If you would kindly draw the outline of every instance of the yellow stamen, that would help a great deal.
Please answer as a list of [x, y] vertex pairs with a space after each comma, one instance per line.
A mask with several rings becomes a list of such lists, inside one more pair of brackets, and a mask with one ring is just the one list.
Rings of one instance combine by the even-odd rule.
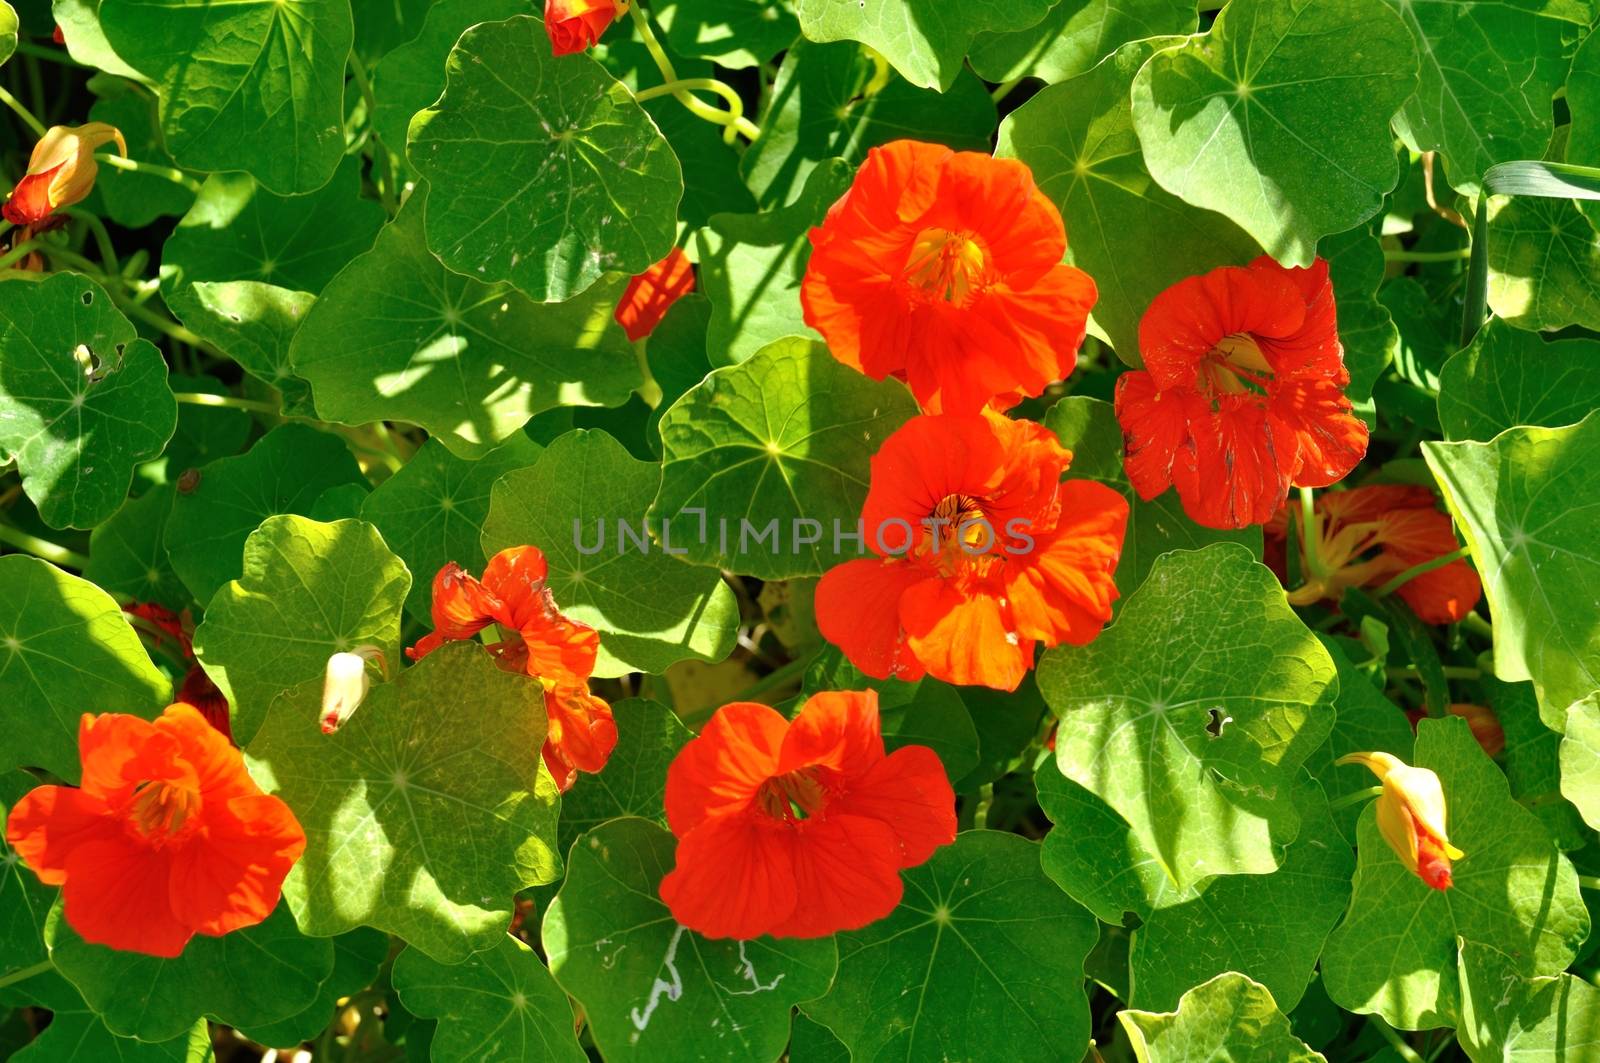
[[988, 255], [982, 244], [971, 234], [933, 228], [918, 234], [906, 264], [905, 277], [907, 282], [935, 298], [955, 303], [965, 303], [973, 292], [990, 284]]
[[141, 835], [152, 840], [162, 840], [179, 832], [190, 817], [200, 809], [200, 794], [192, 787], [170, 782], [148, 782], [141, 785], [136, 793], [132, 807], [133, 822]]

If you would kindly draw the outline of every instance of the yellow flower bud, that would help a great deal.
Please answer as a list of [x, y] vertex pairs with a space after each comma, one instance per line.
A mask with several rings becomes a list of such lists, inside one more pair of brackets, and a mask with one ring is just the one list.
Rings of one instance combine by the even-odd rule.
[[1361, 764], [1373, 772], [1382, 783], [1383, 790], [1377, 801], [1377, 822], [1383, 837], [1408, 868], [1433, 889], [1448, 889], [1452, 883], [1451, 861], [1461, 859], [1465, 854], [1449, 843], [1446, 830], [1447, 810], [1441, 784], [1436, 774], [1428, 769], [1409, 766], [1390, 754], [1383, 752], [1358, 752], [1339, 758], [1337, 764]]
[[98, 168], [93, 152], [114, 140], [122, 156], [128, 154], [124, 138], [117, 128], [102, 122], [90, 122], [78, 127], [57, 126], [50, 128], [37, 143], [31, 155], [28, 170], [0, 211], [7, 220], [18, 225], [29, 225], [44, 221], [59, 209], [82, 201], [92, 189]]

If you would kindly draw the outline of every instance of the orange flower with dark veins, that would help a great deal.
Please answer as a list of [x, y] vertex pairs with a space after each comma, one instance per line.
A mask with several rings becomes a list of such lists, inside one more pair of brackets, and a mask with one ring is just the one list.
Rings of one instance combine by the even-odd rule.
[[103, 122], [90, 122], [80, 127], [55, 126], [46, 131], [33, 150], [26, 174], [18, 183], [0, 211], [0, 216], [19, 226], [41, 223], [58, 210], [82, 201], [92, 189], [98, 166], [93, 153], [107, 143], [114, 142], [123, 156], [128, 152], [120, 130]]
[[544, 18], [546, 29], [551, 41], [554, 55], [559, 56], [583, 51], [595, 45], [620, 11], [614, 0], [546, 0]]
[[870, 151], [852, 186], [809, 235], [813, 249], [801, 291], [805, 322], [823, 335], [834, 357], [878, 380], [892, 375], [904, 380], [927, 412], [974, 413], [989, 404], [1003, 410], [1070, 374], [1098, 292], [1088, 274], [1062, 263], [1068, 242], [1059, 211], [1038, 189], [1026, 164], [914, 141], [897, 141]]
[[618, 303], [613, 316], [631, 341], [637, 341], [651, 334], [676, 301], [695, 290], [694, 267], [681, 248], [674, 248], [665, 258], [631, 280]]
[[[1418, 485], [1385, 484], [1320, 493], [1314, 505], [1319, 527], [1313, 544], [1322, 575], [1313, 575], [1296, 528], [1296, 547], [1301, 549], [1305, 583], [1289, 593], [1289, 602], [1303, 606], [1322, 599], [1337, 601], [1348, 587], [1378, 587], [1410, 568], [1452, 553], [1459, 548], [1451, 517], [1438, 508], [1432, 490]], [[1410, 578], [1395, 591], [1422, 621], [1433, 624], [1458, 623], [1472, 611], [1481, 597], [1481, 581], [1466, 559], [1460, 559]], [[1284, 578], [1288, 523], [1286, 509], [1265, 527], [1267, 558]]]
[[865, 546], [879, 556], [839, 564], [821, 579], [815, 596], [818, 627], [865, 675], [914, 681], [926, 673], [944, 681], [1014, 690], [1032, 666], [1036, 645], [1091, 642], [1110, 617], [1117, 591], [1112, 578], [1122, 549], [1129, 512], [1127, 501], [1115, 490], [1090, 480], [1060, 481], [1073, 456], [1043, 426], [986, 412], [917, 416], [889, 437], [872, 460], [870, 487], [863, 511]]
[[190, 705], [177, 703], [152, 722], [124, 714], [83, 715], [79, 726], [82, 787], [43, 785], [26, 794], [10, 812], [6, 841], [45, 884], [62, 886], [66, 921], [86, 942], [168, 958], [178, 956], [194, 934], [217, 936], [264, 921], [276, 906], [285, 876], [304, 850], [305, 834], [287, 804], [262, 792], [246, 772], [240, 752]]
[[1353, 415], [1344, 388], [1350, 383], [1337, 330], [1335, 303], [1325, 260], [1318, 259], [1311, 267], [1288, 269], [1264, 255], [1245, 267], [1226, 267], [1180, 281], [1156, 297], [1140, 322], [1140, 343], [1145, 369], [1123, 373], [1116, 384], [1115, 409], [1126, 439], [1126, 473], [1141, 497], [1151, 500], [1175, 485], [1186, 514], [1198, 523], [1215, 529], [1267, 523], [1283, 504], [1291, 485], [1321, 487], [1339, 481], [1367, 452], [1367, 427]]
[[547, 585], [548, 568], [545, 556], [534, 546], [521, 546], [500, 551], [489, 561], [480, 582], [451, 561], [438, 571], [433, 584], [432, 617], [435, 630], [406, 651], [409, 658], [418, 660], [445, 642], [472, 638], [492, 624], [498, 625], [502, 639], [488, 647], [504, 670], [527, 673], [544, 686], [549, 727], [543, 751], [544, 760], [563, 793], [573, 785], [578, 771], [599, 772], [609, 758], [618, 737], [610, 706], [587, 690], [599, 647], [598, 632], [561, 614]]
[[664, 800], [669, 824], [678, 841], [675, 866], [658, 887], [675, 920], [705, 937], [749, 939], [761, 936], [815, 938], [864, 926], [893, 912], [903, 893], [900, 870], [925, 863], [939, 846], [955, 841], [954, 793], [938, 756], [926, 746], [905, 746], [886, 756], [875, 691], [814, 694], [791, 722], [768, 706], [740, 702], [721, 707], [698, 737], [685, 744], [669, 768]]

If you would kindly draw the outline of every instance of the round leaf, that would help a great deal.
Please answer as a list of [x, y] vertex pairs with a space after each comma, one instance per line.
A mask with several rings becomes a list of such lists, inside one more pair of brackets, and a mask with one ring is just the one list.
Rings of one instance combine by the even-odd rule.
[[1323, 1054], [1311, 1050], [1294, 1032], [1267, 988], [1242, 975], [1230, 971], [1184, 993], [1176, 1012], [1161, 1014], [1130, 1009], [1118, 1013], [1118, 1018], [1129, 1037], [1138, 1063], [1184, 1063], [1204, 1059], [1225, 1059], [1235, 1063], [1327, 1063]]
[[1508, 428], [1519, 426], [1559, 427], [1574, 424], [1600, 405], [1600, 343], [1588, 338], [1546, 342], [1538, 334], [1513, 327], [1494, 317], [1478, 332], [1469, 346], [1452, 356], [1439, 375], [1439, 415], [1446, 439], [1486, 442]]

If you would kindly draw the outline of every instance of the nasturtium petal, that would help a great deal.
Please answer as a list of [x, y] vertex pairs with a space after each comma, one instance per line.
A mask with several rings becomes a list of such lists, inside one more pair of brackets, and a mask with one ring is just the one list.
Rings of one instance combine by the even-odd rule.
[[1051, 0], [974, 0], [954, 5], [941, 0], [878, 0], [872, 3], [840, 3], [835, 0], [797, 0], [796, 7], [802, 32], [810, 40], [822, 42], [845, 40], [858, 41], [879, 53], [912, 84], [925, 88], [948, 90], [962, 69], [965, 55], [980, 32], [1020, 30], [1038, 23], [1052, 6]]
[[1186, 991], [1174, 1012], [1162, 1013], [1129, 1009], [1119, 1012], [1117, 1017], [1128, 1037], [1137, 1063], [1190, 1063], [1200, 1060], [1228, 1060], [1232, 1063], [1326, 1063], [1326, 1058], [1301, 1041], [1268, 989], [1240, 973], [1228, 972]]
[[1162, 555], [1111, 626], [1086, 647], [1063, 646], [1046, 652], [1039, 665], [1039, 687], [1060, 721], [1055, 752], [1062, 773], [1101, 797], [1126, 820], [1178, 889], [1216, 874], [1269, 873], [1280, 865], [1282, 848], [1300, 829], [1292, 792], [1301, 765], [1329, 734], [1337, 686], [1335, 668], [1326, 651], [1288, 605], [1276, 577], [1236, 543]]
[[1570, 705], [1566, 717], [1566, 732], [1560, 743], [1560, 789], [1562, 794], [1573, 803], [1591, 828], [1600, 829], [1600, 781], [1600, 690]]
[[821, 223], [830, 206], [850, 187], [853, 171], [843, 160], [827, 160], [811, 170], [799, 199], [790, 205], [752, 215], [716, 214], [697, 234], [700, 287], [713, 304], [707, 335], [707, 353], [713, 365], [737, 364], [775, 340], [792, 335], [821, 340], [819, 334], [805, 324], [799, 294], [811, 250], [807, 234], [812, 226]]
[[432, 107], [414, 116], [409, 129], [408, 160], [430, 184], [426, 221], [427, 244], [451, 269], [487, 282], [508, 281], [535, 301], [563, 301], [584, 292], [606, 273], [639, 274], [671, 250], [683, 180], [679, 162], [650, 118], [627, 90], [588, 55], [553, 57], [543, 22], [528, 15], [468, 28], [449, 55], [444, 93]]
[[1512, 327], [1496, 317], [1479, 330], [1471, 344], [1450, 358], [1439, 375], [1439, 414], [1446, 440], [1487, 442], [1504, 430], [1518, 426], [1561, 427], [1575, 423], [1600, 405], [1600, 342], [1592, 339], [1544, 340], [1538, 333]]
[[1376, 214], [1399, 178], [1389, 120], [1417, 87], [1417, 53], [1405, 24], [1382, 0], [1234, 0], [1207, 32], [1153, 55], [1133, 81], [1133, 119], [1149, 170], [1162, 187], [1191, 203], [1227, 214], [1283, 264], [1310, 265], [1320, 236], [1346, 231]]
[[390, 672], [400, 664], [400, 613], [413, 578], [371, 524], [353, 519], [324, 523], [297, 515], [277, 515], [267, 518], [245, 541], [242, 576], [221, 588], [211, 600], [193, 638], [196, 656], [230, 703], [234, 739], [243, 745], [254, 735], [277, 694], [321, 677], [332, 654], [369, 646], [381, 650]]
[[562, 851], [568, 850], [576, 836], [614, 818], [635, 817], [666, 825], [663, 797], [669, 764], [694, 734], [671, 709], [647, 699], [629, 698], [611, 705], [618, 732], [618, 742], [602, 771], [586, 777], [562, 798], [559, 841]]
[[1600, 330], [1600, 234], [1574, 201], [1533, 196], [1492, 197], [1488, 209], [1488, 304], [1493, 313], [1520, 328], [1534, 330], [1562, 328], [1573, 324]]
[[1421, 720], [1414, 754], [1404, 760], [1437, 773], [1448, 805], [1450, 840], [1467, 855], [1453, 864], [1453, 884], [1448, 890], [1433, 890], [1402, 863], [1378, 831], [1374, 807], [1364, 811], [1358, 829], [1358, 862], [1350, 908], [1323, 951], [1322, 968], [1328, 992], [1339, 1006], [1358, 1013], [1376, 1013], [1395, 1026], [1413, 1030], [1458, 1023], [1462, 998], [1455, 963], [1457, 938], [1514, 953], [1517, 974], [1531, 976], [1558, 972], [1570, 962], [1591, 926], [1573, 869], [1535, 815], [1512, 798], [1504, 776], [1482, 750], [1463, 719]]
[[161, 353], [141, 337], [102, 287], [78, 273], [56, 273], [43, 280], [17, 279], [0, 282], [0, 457], [17, 462], [24, 489], [51, 528], [92, 527], [112, 515], [125, 501], [136, 465], [159, 454], [173, 433], [177, 412]]
[[650, 8], [663, 28], [668, 46], [678, 55], [708, 59], [730, 69], [760, 66], [793, 44], [801, 31], [785, 0], [660, 0]]
[[1546, 0], [1532, 4], [1508, 0], [1456, 3], [1433, 0], [1387, 0], [1403, 19], [1417, 42], [1420, 66], [1417, 90], [1395, 117], [1396, 130], [1414, 151], [1439, 151], [1452, 187], [1469, 194], [1477, 193], [1483, 173], [1499, 161], [1543, 158], [1554, 131], [1552, 99], [1566, 80], [1574, 49], [1594, 15], [1587, 0]]
[[372, 928], [361, 927], [332, 939], [334, 954], [333, 971], [323, 983], [316, 1000], [298, 1014], [268, 1024], [243, 1026], [238, 1032], [259, 1044], [278, 1045], [298, 1044], [313, 1039], [326, 1027], [338, 1010], [338, 1003], [372, 984], [390, 951], [390, 937]]
[[532, 949], [517, 939], [503, 933], [493, 947], [477, 952], [458, 964], [443, 964], [414, 947], [406, 949], [395, 961], [392, 979], [402, 1004], [414, 1014], [437, 1019], [440, 1024], [431, 1041], [436, 1058], [476, 1061], [480, 1063], [522, 1063], [533, 1059], [549, 1063], [585, 1063], [588, 1057], [576, 1041], [571, 1003]]
[[203, 171], [245, 171], [281, 194], [309, 193], [325, 185], [344, 156], [344, 80], [354, 30], [347, 0], [233, 0], [222, 5], [205, 0], [101, 0], [99, 16], [106, 38], [118, 56], [153, 81], [161, 104], [161, 126], [168, 148], [182, 166]]
[[465, 642], [445, 645], [388, 682], [375, 683], [358, 710], [331, 736], [319, 732], [320, 679], [278, 697], [246, 752], [247, 765], [263, 788], [288, 802], [308, 836], [306, 853], [285, 880], [284, 895], [304, 933], [333, 936], [363, 925], [389, 931], [440, 962], [456, 963], [497, 943], [511, 921], [515, 891], [557, 879], [561, 862], [554, 848], [558, 800], [554, 782], [539, 767], [546, 726], [542, 687], [535, 680], [499, 669], [480, 644]]
[[988, 81], [1003, 83], [1024, 77], [1036, 77], [1050, 84], [1066, 80], [1090, 69], [1126, 42], [1162, 36], [1190, 34], [1197, 28], [1196, 5], [1188, 0], [1058, 0], [1041, 22], [1027, 28], [1006, 32], [982, 32], [974, 39], [968, 58], [974, 70]]
[[1521, 427], [1509, 429], [1488, 442], [1424, 442], [1423, 453], [1445, 492], [1447, 502], [1471, 551], [1495, 625], [1494, 654], [1496, 676], [1505, 680], [1533, 679], [1543, 715], [1552, 729], [1561, 730], [1567, 706], [1600, 687], [1600, 611], [1595, 610], [1593, 589], [1600, 580], [1600, 545], [1593, 513], [1600, 474], [1600, 411], [1564, 428]]
[[[423, 243], [423, 191], [418, 189], [395, 221], [383, 229], [371, 250], [355, 259], [322, 292], [293, 339], [290, 355], [295, 372], [310, 381], [318, 414], [322, 419], [351, 424], [393, 419], [419, 424], [463, 458], [481, 455], [517, 430], [534, 414], [557, 405], [621, 405], [640, 381], [638, 361], [612, 314], [624, 281], [614, 277], [561, 305], [543, 305], [502, 284], [490, 284], [446, 269]], [[429, 201], [440, 194], [435, 187], [425, 193]]]
[[1231, 530], [1208, 529], [1188, 519], [1173, 489], [1148, 502], [1138, 497], [1127, 478], [1123, 466], [1123, 436], [1111, 403], [1086, 396], [1068, 396], [1054, 403], [1042, 421], [1074, 455], [1067, 478], [1098, 481], [1120, 492], [1129, 501], [1130, 512], [1122, 550], [1115, 576], [1119, 592], [1126, 597], [1145, 580], [1158, 556], [1177, 549], [1198, 549], [1216, 542], [1238, 543], [1259, 559], [1264, 546], [1260, 527]]
[[102, 589], [47, 562], [21, 553], [0, 556], [0, 679], [0, 769], [24, 766], [41, 768], [72, 783], [80, 777], [77, 736], [80, 718], [85, 712], [120, 712], [153, 719], [169, 701], [172, 683], [157, 670], [115, 600]]
[[161, 1042], [182, 1035], [198, 1018], [207, 1017], [228, 1025], [255, 1025], [293, 1016], [315, 1000], [323, 982], [331, 975], [334, 963], [332, 943], [302, 934], [282, 903], [262, 923], [216, 937], [196, 935], [177, 958], [169, 959], [115, 950], [83, 941], [65, 920], [59, 901], [47, 917], [46, 938], [52, 961], [114, 1034]]
[[161, 485], [128, 502], [91, 534], [89, 560], [83, 576], [105, 590], [141, 602], [153, 602], [179, 613], [190, 602], [190, 595], [172, 567], [163, 539], [175, 494], [173, 485]]
[[206, 604], [221, 586], [239, 576], [243, 569], [242, 556], [247, 537], [268, 517], [280, 513], [309, 514], [314, 503], [326, 489], [340, 484], [364, 482], [359, 467], [341, 439], [301, 424], [288, 422], [263, 436], [243, 455], [220, 459], [199, 469], [193, 485], [179, 485], [163, 539], [174, 568], [199, 603]]
[[645, 517], [658, 485], [659, 467], [630, 456], [614, 438], [598, 430], [577, 430], [556, 438], [532, 466], [503, 475], [494, 486], [481, 540], [486, 557], [511, 546], [535, 545], [545, 553], [549, 566], [549, 586], [563, 614], [597, 629], [601, 639], [596, 675], [613, 676], [632, 671], [659, 673], [680, 660], [719, 661], [732, 650], [738, 618], [738, 603], [715, 569], [689, 565], [647, 537]]
[[421, 621], [430, 619], [432, 577], [451, 560], [470, 572], [479, 573], [486, 561], [479, 540], [488, 514], [491, 487], [505, 473], [532, 465], [544, 449], [519, 431], [476, 461], [457, 457], [437, 439], [430, 439], [402, 467], [364, 498], [359, 515], [378, 529], [385, 542], [412, 572], [412, 584], [406, 598], [406, 611]]
[[906, 897], [891, 915], [860, 930], [836, 934], [840, 968], [828, 995], [801, 1005], [808, 1016], [830, 1028], [857, 1060], [946, 1058], [1051, 1061], [1080, 1058], [1090, 1036], [1088, 1006], [1082, 990], [1083, 963], [1098, 934], [1094, 918], [1042, 874], [1037, 844], [1015, 835], [973, 830], [959, 835], [953, 845], [940, 848], [928, 863], [902, 872]]
[[1124, 364], [1141, 366], [1137, 337], [1138, 323], [1153, 297], [1177, 281], [1222, 265], [1243, 265], [1261, 253], [1254, 239], [1223, 214], [1187, 203], [1152, 180], [1134, 128], [1129, 92], [1135, 76], [1152, 53], [1176, 39], [1131, 42], [1091, 70], [1045, 89], [1005, 118], [996, 154], [1019, 159], [1029, 166], [1041, 190], [1060, 208], [1068, 234], [1068, 261], [1089, 273], [1096, 281], [1098, 295], [1090, 325], [1106, 338]]
[[[652, 523], [677, 532], [675, 548], [691, 563], [716, 567], [767, 580], [820, 575], [842, 561], [865, 555], [864, 540], [841, 538], [856, 535], [870, 476], [870, 460], [887, 436], [919, 412], [915, 400], [898, 380], [875, 381], [835, 360], [822, 344], [799, 338], [776, 340], [739, 365], [717, 369], [673, 405], [660, 422], [663, 456], [661, 487], [651, 511]], [[758, 532], [777, 521], [777, 534], [764, 545], [752, 543], [743, 533], [748, 525]]]
[[738, 1063], [779, 1058], [788, 1040], [793, 1005], [826, 992], [836, 968], [834, 939], [709, 940], [677, 924], [657, 893], [659, 882], [674, 864], [675, 839], [666, 829], [641, 819], [623, 818], [608, 822], [579, 837], [571, 848], [566, 882], [543, 916], [542, 941], [557, 982], [581, 1004], [597, 1046], [608, 1061], [648, 1061], [652, 1063]]

